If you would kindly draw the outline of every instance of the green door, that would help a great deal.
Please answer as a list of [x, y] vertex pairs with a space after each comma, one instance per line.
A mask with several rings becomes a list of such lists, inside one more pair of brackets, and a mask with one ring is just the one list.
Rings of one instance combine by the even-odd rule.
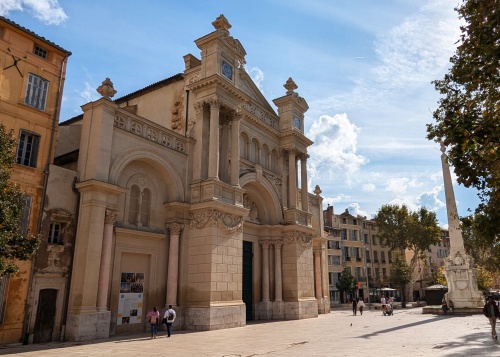
[[246, 306], [246, 320], [248, 321], [253, 320], [252, 282], [253, 253], [252, 250], [253, 245], [252, 242], [243, 241], [243, 274], [242, 281], [243, 285], [242, 290], [242, 299]]

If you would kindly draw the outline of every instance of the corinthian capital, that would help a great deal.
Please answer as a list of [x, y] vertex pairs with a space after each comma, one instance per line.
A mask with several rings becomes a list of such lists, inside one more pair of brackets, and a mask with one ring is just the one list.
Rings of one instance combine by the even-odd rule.
[[169, 231], [171, 235], [179, 235], [181, 231], [184, 227], [182, 224], [176, 223], [170, 223], [172, 224], [167, 224], [166, 227]]
[[113, 210], [108, 210], [108, 208], [105, 212], [105, 224], [115, 224], [118, 213], [117, 212]]

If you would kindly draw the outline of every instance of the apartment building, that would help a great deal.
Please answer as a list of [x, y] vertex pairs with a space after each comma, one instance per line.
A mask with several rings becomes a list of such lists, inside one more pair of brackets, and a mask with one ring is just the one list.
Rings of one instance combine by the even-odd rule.
[[[41, 214], [46, 192], [49, 165], [53, 162], [55, 142], [58, 129], [58, 122], [67, 61], [71, 53], [42, 37], [0, 15], [0, 122], [7, 130], [11, 130], [18, 139], [17, 160], [13, 168], [10, 179], [18, 185], [25, 198], [25, 208], [20, 226], [22, 232], [40, 233]], [[18, 273], [0, 278], [0, 344], [21, 342], [26, 335], [29, 316], [36, 316], [47, 310], [32, 311], [28, 299], [29, 291], [33, 275], [32, 261], [22, 261], [17, 264], [20, 268]]]

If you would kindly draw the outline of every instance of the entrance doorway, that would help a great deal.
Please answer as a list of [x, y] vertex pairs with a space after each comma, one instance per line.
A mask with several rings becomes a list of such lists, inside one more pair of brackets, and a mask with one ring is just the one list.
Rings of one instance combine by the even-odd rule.
[[54, 289], [42, 289], [39, 293], [38, 305], [36, 318], [34, 332], [34, 343], [43, 343], [52, 341], [53, 329], [55, 324], [56, 306], [57, 296], [58, 290]]
[[242, 281], [242, 299], [246, 306], [246, 320], [248, 321], [253, 320], [253, 298], [252, 300], [253, 292], [252, 285], [253, 277], [252, 279], [253, 259], [253, 243], [248, 241], [243, 241], [243, 261], [242, 268], [243, 272]]

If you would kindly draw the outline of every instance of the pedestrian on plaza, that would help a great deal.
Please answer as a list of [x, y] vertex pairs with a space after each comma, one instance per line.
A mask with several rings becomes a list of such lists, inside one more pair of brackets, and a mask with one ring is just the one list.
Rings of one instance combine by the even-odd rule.
[[499, 309], [495, 302], [494, 301], [492, 296], [488, 296], [487, 301], [483, 308], [483, 313], [488, 319], [490, 323], [491, 327], [491, 334], [493, 339], [497, 339], [498, 337], [496, 331], [496, 319], [500, 317]]
[[443, 295], [442, 302], [442, 308], [444, 315], [446, 315], [448, 310], [448, 305], [446, 299], [445, 295], [444, 297]]
[[156, 307], [153, 307], [153, 310], [149, 312], [146, 316], [148, 319], [149, 324], [150, 322], [151, 334], [151, 339], [156, 339], [157, 331], [159, 323], [160, 315], [160, 314]]
[[385, 296], [382, 296], [381, 299], [381, 305], [383, 314], [384, 314], [386, 306], [386, 300]]
[[449, 308], [450, 313], [452, 313], [454, 310], [454, 304], [452, 300], [450, 298], [448, 306]]
[[176, 317], [176, 312], [172, 309], [172, 305], [169, 305], [167, 310], [165, 311], [164, 318], [165, 323], [166, 321], [167, 331], [167, 337], [170, 337], [171, 335], [172, 329], [172, 325]]
[[359, 310], [361, 315], [363, 314], [363, 311], [365, 304], [363, 300], [364, 299], [359, 299], [358, 304], [357, 302], [357, 306]]
[[357, 300], [356, 298], [352, 298], [352, 307], [353, 315], [356, 315], [357, 311]]

